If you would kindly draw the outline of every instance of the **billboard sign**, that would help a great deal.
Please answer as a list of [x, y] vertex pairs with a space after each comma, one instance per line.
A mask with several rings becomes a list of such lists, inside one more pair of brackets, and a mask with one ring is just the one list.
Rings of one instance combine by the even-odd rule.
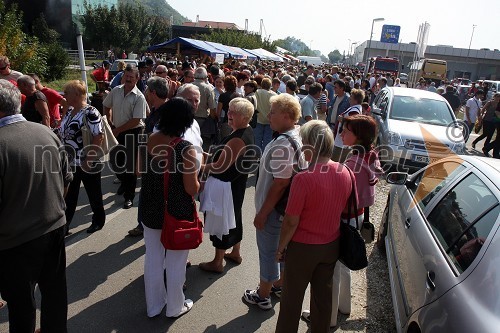
[[383, 25], [382, 30], [381, 37], [380, 41], [383, 42], [388, 43], [392, 43], [397, 44], [399, 39], [400, 30], [400, 26], [392, 25]]

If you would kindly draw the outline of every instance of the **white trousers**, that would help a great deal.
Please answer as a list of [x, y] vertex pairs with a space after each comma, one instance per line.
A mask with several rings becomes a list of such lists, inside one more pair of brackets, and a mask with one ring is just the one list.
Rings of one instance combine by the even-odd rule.
[[[186, 272], [186, 266], [189, 250], [165, 250], [160, 240], [161, 230], [148, 228], [144, 225], [144, 238], [146, 251], [145, 255], [144, 270], [145, 293], [148, 317], [153, 317], [161, 313], [166, 304], [166, 316], [169, 317], [177, 316], [181, 311], [184, 305], [185, 297], [183, 291], [183, 286], [185, 282]], [[164, 281], [164, 273], [166, 270], [166, 287]]]
[[330, 327], [337, 326], [337, 319], [338, 311], [347, 314], [351, 312], [351, 271], [344, 265], [339, 261], [337, 261], [335, 266], [333, 278], [332, 293], [332, 311]]

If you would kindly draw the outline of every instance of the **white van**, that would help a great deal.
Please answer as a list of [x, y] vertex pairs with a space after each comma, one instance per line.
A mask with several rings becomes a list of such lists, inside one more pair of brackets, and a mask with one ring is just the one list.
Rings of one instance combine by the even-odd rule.
[[300, 61], [300, 62], [305, 64], [307, 62], [308, 65], [320, 66], [323, 65], [323, 62], [320, 57], [306, 56], [297, 56], [297, 57]]

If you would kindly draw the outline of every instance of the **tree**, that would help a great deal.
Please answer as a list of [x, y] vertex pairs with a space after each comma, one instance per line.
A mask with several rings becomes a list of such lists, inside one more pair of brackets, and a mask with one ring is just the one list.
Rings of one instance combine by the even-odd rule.
[[168, 20], [162, 17], [148, 14], [147, 9], [139, 4], [132, 4], [120, 2], [118, 6], [114, 6], [109, 7], [101, 4], [93, 5], [84, 0], [84, 9], [79, 21], [83, 27], [83, 34], [86, 47], [102, 50], [112, 47], [122, 50], [134, 51], [138, 52], [145, 49], [153, 43], [158, 43], [168, 39], [171, 27]]
[[8, 57], [13, 68], [19, 71], [27, 73], [31, 72], [38, 73], [43, 76], [46, 72], [47, 68], [46, 63], [46, 50], [40, 46], [38, 39], [30, 36], [23, 32], [23, 27], [22, 14], [14, 3], [10, 8], [6, 7], [4, 1], [0, 0], [0, 54]]
[[301, 55], [304, 56], [320, 56], [321, 52], [316, 50], [316, 51], [311, 50], [306, 44], [299, 39], [294, 38], [289, 36], [288, 38], [276, 40], [275, 43], [276, 45], [288, 50], [295, 56]]
[[262, 48], [272, 52], [276, 51], [276, 45], [267, 38], [262, 39], [259, 34], [252, 33], [248, 33], [240, 30], [232, 29], [214, 29], [208, 34], [202, 34], [195, 36], [195, 40], [196, 39], [220, 43], [225, 45], [232, 46], [249, 49], [253, 49]]
[[42, 43], [41, 47], [45, 50], [47, 66], [47, 70], [45, 75], [41, 74], [46, 80], [50, 81], [62, 78], [64, 76], [66, 69], [70, 62], [69, 56], [59, 42], [60, 34], [54, 30], [49, 28], [43, 14], [41, 16], [33, 21], [32, 30], [34, 34]]
[[328, 57], [330, 61], [332, 64], [337, 63], [342, 59], [342, 54], [337, 49], [333, 51], [331, 51], [328, 55]]

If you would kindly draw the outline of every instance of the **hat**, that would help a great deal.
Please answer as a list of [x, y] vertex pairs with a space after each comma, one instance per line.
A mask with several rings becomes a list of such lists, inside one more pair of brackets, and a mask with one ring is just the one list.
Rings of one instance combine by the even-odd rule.
[[102, 66], [111, 65], [111, 64], [108, 60], [104, 60], [102, 63]]

